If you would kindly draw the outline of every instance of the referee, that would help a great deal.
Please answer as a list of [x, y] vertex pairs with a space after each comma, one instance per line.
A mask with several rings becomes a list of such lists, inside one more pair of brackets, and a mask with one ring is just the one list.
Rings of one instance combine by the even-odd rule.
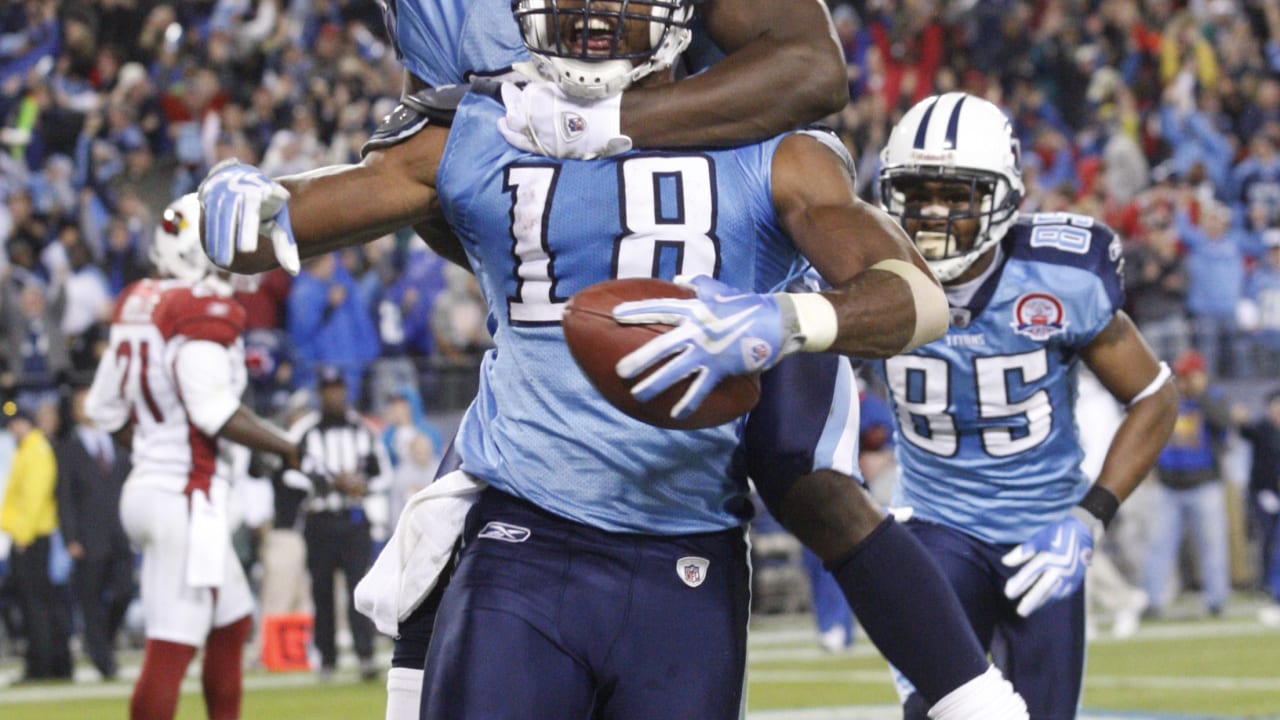
[[356, 611], [352, 595], [354, 587], [370, 566], [372, 547], [370, 527], [362, 502], [369, 493], [385, 492], [391, 471], [382, 443], [361, 416], [349, 407], [344, 376], [337, 367], [323, 367], [318, 374], [320, 410], [300, 417], [289, 430], [300, 441], [301, 473], [288, 473], [286, 482], [307, 491], [304, 533], [315, 614], [315, 643], [321, 657], [320, 678], [331, 678], [336, 664], [334, 575], [340, 569], [346, 581], [348, 618], [362, 678], [370, 681], [379, 675], [373, 661], [373, 628], [371, 622]]

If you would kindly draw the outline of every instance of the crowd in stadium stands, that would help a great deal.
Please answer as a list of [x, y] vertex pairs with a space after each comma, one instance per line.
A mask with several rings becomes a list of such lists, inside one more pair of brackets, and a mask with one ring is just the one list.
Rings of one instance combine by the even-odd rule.
[[[1280, 4], [1260, 0], [829, 0], [848, 64], [850, 103], [830, 121], [855, 153], [859, 193], [875, 198], [880, 150], [893, 123], [915, 102], [934, 93], [964, 89], [1005, 108], [1021, 141], [1026, 211], [1079, 213], [1102, 219], [1123, 235], [1129, 312], [1159, 356], [1187, 372], [1200, 366], [1211, 383], [1248, 379], [1269, 388], [1280, 382]], [[13, 0], [0, 6], [0, 391], [23, 407], [47, 408], [92, 375], [115, 297], [125, 285], [149, 274], [148, 245], [165, 204], [195, 188], [210, 166], [233, 155], [275, 176], [358, 159], [361, 145], [400, 95], [401, 72], [375, 2], [360, 0]], [[358, 248], [315, 259], [295, 278], [277, 269], [241, 298], [249, 313], [246, 341], [254, 405], [265, 414], [288, 411], [297, 390], [313, 390], [318, 366], [337, 367], [360, 407], [398, 427], [424, 427], [420, 402], [432, 410], [462, 407], [472, 397], [475, 361], [489, 344], [483, 301], [471, 276], [431, 253], [411, 232], [403, 231]], [[1249, 496], [1227, 499], [1256, 518], [1254, 543], [1272, 558], [1280, 506], [1280, 402], [1237, 409], [1215, 443], [1243, 448]], [[401, 438], [391, 454], [415, 465], [402, 484], [415, 488], [430, 471], [432, 452]], [[1257, 560], [1239, 574], [1261, 586], [1268, 566]], [[35, 414], [48, 437], [57, 435], [56, 413]], [[1270, 562], [1272, 589], [1280, 599], [1280, 562]], [[1217, 480], [1231, 472], [1221, 460], [1213, 463]], [[1224, 533], [1245, 525], [1220, 517]], [[399, 406], [412, 397], [413, 414]]]

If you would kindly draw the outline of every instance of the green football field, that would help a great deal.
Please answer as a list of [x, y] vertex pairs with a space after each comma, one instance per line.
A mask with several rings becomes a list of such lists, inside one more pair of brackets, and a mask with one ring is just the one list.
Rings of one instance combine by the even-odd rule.
[[[1144, 623], [1136, 636], [1119, 642], [1102, 635], [1091, 643], [1082, 718], [1280, 718], [1280, 630], [1263, 628], [1249, 613], [1224, 619]], [[819, 650], [812, 632], [804, 618], [757, 623], [751, 636], [749, 706], [749, 720], [881, 720], [897, 716], [887, 666], [862, 637], [852, 653], [832, 656]], [[359, 684], [351, 670], [342, 670], [333, 683], [320, 684], [308, 673], [275, 675], [256, 672], [247, 673], [243, 718], [326, 720], [383, 717], [383, 684]], [[7, 720], [94, 720], [126, 717], [130, 683], [124, 680], [111, 683], [87, 682], [0, 687], [0, 718]], [[197, 679], [189, 677], [178, 717], [185, 720], [204, 718]]]

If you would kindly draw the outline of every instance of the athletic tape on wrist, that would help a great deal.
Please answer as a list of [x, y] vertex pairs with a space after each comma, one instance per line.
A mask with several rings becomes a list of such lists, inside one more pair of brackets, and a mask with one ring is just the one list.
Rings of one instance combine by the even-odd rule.
[[820, 352], [829, 348], [835, 340], [838, 332], [838, 318], [834, 307], [829, 300], [817, 293], [784, 293], [791, 300], [799, 328], [797, 333], [804, 339], [800, 349], [807, 352]]
[[912, 263], [896, 259], [887, 259], [872, 265], [870, 269], [886, 271], [897, 275], [906, 281], [910, 287], [915, 307], [915, 327], [911, 338], [901, 350], [906, 351], [927, 343], [945, 334], [950, 322], [947, 299], [944, 292], [932, 277], [926, 274]]

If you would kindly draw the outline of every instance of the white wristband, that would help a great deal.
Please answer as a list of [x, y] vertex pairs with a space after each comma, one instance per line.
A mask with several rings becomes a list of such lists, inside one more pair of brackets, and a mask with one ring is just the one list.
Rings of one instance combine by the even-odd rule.
[[829, 348], [835, 340], [838, 332], [838, 320], [834, 305], [819, 293], [784, 293], [785, 297], [791, 300], [794, 310], [798, 327], [797, 335], [802, 338], [801, 350], [809, 352], [820, 352]]
[[944, 292], [935, 279], [925, 273], [912, 263], [897, 259], [887, 259], [872, 265], [869, 269], [886, 271], [899, 276], [908, 283], [913, 297], [915, 312], [915, 326], [912, 337], [900, 351], [906, 351], [937, 339], [946, 333], [950, 322], [949, 306]]

